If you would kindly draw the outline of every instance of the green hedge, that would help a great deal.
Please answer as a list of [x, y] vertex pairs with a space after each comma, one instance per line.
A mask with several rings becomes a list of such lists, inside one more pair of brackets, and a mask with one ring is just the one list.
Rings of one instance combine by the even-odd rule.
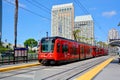
[[11, 49], [3, 47], [4, 46], [0, 46], [0, 53], [7, 52], [5, 51], [11, 50]]

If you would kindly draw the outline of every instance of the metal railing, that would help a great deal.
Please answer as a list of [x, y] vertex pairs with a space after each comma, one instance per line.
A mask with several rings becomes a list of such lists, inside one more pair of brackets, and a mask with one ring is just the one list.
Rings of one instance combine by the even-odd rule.
[[14, 64], [24, 62], [29, 62], [33, 61], [38, 60], [38, 54], [36, 53], [28, 53], [28, 56], [26, 57], [17, 57], [15, 60], [14, 56], [10, 55], [4, 55], [0, 54], [0, 65], [10, 64]]

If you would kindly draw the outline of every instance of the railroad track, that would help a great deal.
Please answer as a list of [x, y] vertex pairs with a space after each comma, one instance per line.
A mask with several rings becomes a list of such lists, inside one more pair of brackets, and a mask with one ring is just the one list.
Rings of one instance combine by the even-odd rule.
[[18, 76], [18, 79], [21, 75], [22, 79], [24, 74], [25, 79], [24, 77], [25, 80], [27, 79], [34, 80], [73, 80], [73, 79], [77, 77], [75, 76], [79, 76], [86, 71], [95, 66], [98, 64], [99, 64], [107, 59], [109, 57], [97, 57], [99, 58], [90, 59], [81, 61], [75, 62], [68, 64], [56, 66], [42, 66], [42, 65], [29, 68], [12, 71], [6, 72], [1, 72], [0, 79], [10, 80], [11, 79], [8, 78], [12, 78], [12, 79], [15, 78], [15, 80], [17, 79], [16, 76]]
[[93, 67], [97, 65], [106, 60], [107, 59], [100, 59], [102, 58], [98, 59], [94, 61], [89, 63], [90, 62], [80, 65], [76, 66], [70, 69], [65, 70], [60, 72], [46, 77], [40, 80], [73, 80], [74, 78], [82, 73], [83, 73]]

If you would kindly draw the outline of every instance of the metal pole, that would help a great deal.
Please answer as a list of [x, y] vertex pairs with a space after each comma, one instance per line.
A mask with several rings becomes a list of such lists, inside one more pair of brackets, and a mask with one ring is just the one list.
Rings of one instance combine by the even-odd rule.
[[1, 44], [2, 32], [2, 0], [0, 0], [0, 46]]
[[16, 5], [15, 9], [14, 22], [14, 45], [15, 43], [14, 50], [14, 65], [15, 63], [15, 49], [17, 46], [17, 28], [18, 16], [18, 0], [15, 0], [15, 7]]
[[14, 28], [14, 32], [15, 40], [14, 38], [15, 48], [17, 47], [17, 28], [18, 16], [18, 0], [15, 0], [15, 6], [16, 4], [15, 11], [15, 15], [14, 19], [15, 18]]
[[48, 32], [46, 32], [46, 37], [48, 37]]

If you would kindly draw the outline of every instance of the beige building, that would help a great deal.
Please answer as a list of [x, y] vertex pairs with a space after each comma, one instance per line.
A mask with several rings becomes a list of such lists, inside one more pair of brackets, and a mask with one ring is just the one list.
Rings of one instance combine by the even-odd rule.
[[80, 41], [91, 44], [93, 45], [94, 43], [94, 24], [93, 19], [91, 15], [85, 15], [81, 16], [76, 16], [75, 21], [75, 29], [74, 27], [75, 31], [77, 29], [81, 30], [80, 31], [78, 36], [80, 37]]
[[51, 36], [59, 36], [64, 37], [69, 39], [73, 39], [73, 35], [72, 34], [74, 27], [74, 8], [73, 3], [68, 3], [68, 4], [54, 5], [52, 8], [52, 13], [51, 18], [52, 18], [51, 22], [52, 20], [51, 25]]

